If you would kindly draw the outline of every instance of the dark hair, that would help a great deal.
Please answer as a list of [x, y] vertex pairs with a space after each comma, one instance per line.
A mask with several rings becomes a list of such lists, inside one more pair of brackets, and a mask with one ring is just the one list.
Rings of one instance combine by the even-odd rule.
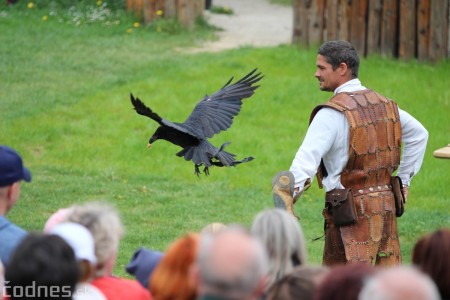
[[266, 297], [267, 300], [312, 300], [315, 289], [322, 278], [329, 272], [329, 268], [324, 266], [306, 265], [302, 265], [295, 268], [289, 273], [273, 284], [268, 291]]
[[57, 298], [72, 299], [72, 295], [79, 278], [79, 271], [77, 262], [72, 248], [59, 236], [36, 233], [31, 233], [25, 237], [15, 250], [5, 270], [5, 281], [7, 281], [6, 290], [11, 299], [46, 299]]
[[329, 299], [340, 300], [357, 300], [364, 283], [366, 280], [375, 274], [376, 269], [370, 265], [362, 263], [352, 263], [350, 264], [333, 266], [328, 274], [323, 279], [316, 288], [313, 300], [325, 300]]
[[442, 299], [450, 299], [450, 285], [448, 284], [450, 281], [450, 268], [448, 267], [450, 264], [450, 229], [443, 228], [424, 236], [417, 241], [414, 247], [412, 257], [412, 262], [421, 269], [424, 273], [428, 274], [435, 283], [441, 295]]
[[351, 71], [353, 78], [358, 78], [359, 62], [359, 57], [357, 51], [353, 46], [353, 45], [346, 41], [341, 41], [329, 41], [325, 43], [319, 48], [318, 53], [326, 58], [327, 62], [331, 64], [334, 71], [341, 63], [345, 63]]

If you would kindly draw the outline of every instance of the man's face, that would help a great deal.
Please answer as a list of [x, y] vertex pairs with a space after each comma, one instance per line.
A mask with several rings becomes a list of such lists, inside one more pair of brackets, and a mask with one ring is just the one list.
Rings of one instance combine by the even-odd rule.
[[319, 54], [318, 53], [316, 62], [317, 70], [314, 75], [319, 81], [320, 90], [333, 92], [340, 84], [341, 77], [339, 72], [341, 71], [339, 67], [333, 70], [332, 65], [327, 62], [325, 57]]

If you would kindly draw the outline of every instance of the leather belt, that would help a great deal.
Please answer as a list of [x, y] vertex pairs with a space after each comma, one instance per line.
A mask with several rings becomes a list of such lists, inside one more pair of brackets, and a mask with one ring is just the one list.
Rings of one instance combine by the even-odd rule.
[[362, 195], [366, 194], [382, 192], [388, 191], [392, 191], [392, 187], [389, 183], [389, 185], [383, 185], [368, 187], [361, 189], [353, 189], [353, 192], [354, 196]]

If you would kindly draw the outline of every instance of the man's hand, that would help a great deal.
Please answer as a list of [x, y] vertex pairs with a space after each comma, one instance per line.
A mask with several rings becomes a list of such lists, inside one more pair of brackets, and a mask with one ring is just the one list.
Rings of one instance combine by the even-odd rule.
[[294, 188], [293, 197], [293, 203], [295, 204], [300, 197], [303, 193], [305, 191], [309, 188], [311, 184], [311, 180], [309, 179], [307, 179], [305, 183], [305, 185], [302, 191], [300, 191], [300, 187], [296, 187]]
[[409, 189], [410, 188], [406, 185], [403, 185], [402, 187], [402, 191], [404, 196], [405, 202], [406, 203], [408, 195]]
[[293, 203], [295, 204], [300, 196], [301, 196], [300, 189], [301, 188], [297, 187], [294, 189], [293, 196]]

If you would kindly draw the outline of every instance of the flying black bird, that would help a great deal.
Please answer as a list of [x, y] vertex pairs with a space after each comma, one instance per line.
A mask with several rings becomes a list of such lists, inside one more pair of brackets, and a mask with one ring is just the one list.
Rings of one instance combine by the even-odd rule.
[[149, 139], [148, 148], [158, 139], [163, 139], [184, 148], [175, 155], [180, 157], [184, 157], [186, 161], [192, 160], [195, 166], [195, 175], [201, 174], [199, 167], [203, 165], [205, 175], [209, 175], [209, 167], [213, 165], [221, 167], [226, 166], [234, 166], [241, 163], [251, 161], [253, 157], [248, 157], [241, 160], [235, 160], [235, 154], [224, 151], [224, 149], [229, 143], [224, 143], [219, 149], [212, 145], [207, 139], [220, 132], [226, 130], [231, 126], [233, 119], [240, 111], [243, 99], [251, 97], [259, 86], [252, 85], [264, 77], [259, 73], [255, 74], [257, 68], [238, 81], [230, 85], [233, 77], [219, 90], [210, 96], [206, 95], [195, 107], [191, 114], [184, 123], [176, 123], [162, 118], [151, 109], [146, 106], [140, 99], [130, 95], [132, 105], [138, 114], [146, 116], [158, 122], [160, 125]]

